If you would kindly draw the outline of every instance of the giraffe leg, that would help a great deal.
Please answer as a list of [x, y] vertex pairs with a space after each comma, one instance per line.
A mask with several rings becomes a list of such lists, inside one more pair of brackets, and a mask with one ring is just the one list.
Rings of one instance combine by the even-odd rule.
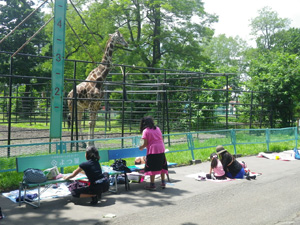
[[[90, 116], [89, 129], [90, 127], [89, 132], [89, 138], [90, 140], [93, 139], [94, 139], [94, 131], [96, 123], [97, 117], [97, 111], [95, 112], [96, 111], [92, 111], [91, 113], [90, 111]], [[94, 141], [90, 141], [89, 141], [88, 146], [94, 146]]]
[[[78, 114], [78, 125], [79, 135], [81, 138], [81, 140], [84, 140], [84, 134], [82, 128], [82, 119], [84, 111], [83, 109], [79, 111]], [[81, 146], [82, 148], [86, 148], [86, 144], [85, 142], [81, 142], [82, 145]]]

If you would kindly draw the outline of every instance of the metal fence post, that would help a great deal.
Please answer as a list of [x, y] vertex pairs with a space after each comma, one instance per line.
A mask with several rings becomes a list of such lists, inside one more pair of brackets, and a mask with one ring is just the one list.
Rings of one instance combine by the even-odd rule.
[[297, 148], [298, 134], [298, 128], [297, 125], [294, 129], [295, 135], [295, 147]]
[[267, 127], [266, 132], [266, 141], [267, 147], [267, 151], [269, 151], [270, 135], [270, 131]]
[[132, 140], [133, 144], [132, 142], [133, 146], [134, 147], [139, 147], [139, 142], [140, 144], [139, 139], [141, 137], [136, 136], [135, 137], [134, 136]]
[[234, 147], [234, 154], [237, 155], [236, 146], [236, 133], [234, 129], [231, 129], [231, 138], [232, 144]]
[[195, 160], [194, 154], [193, 149], [194, 151], [194, 145], [193, 138], [191, 133], [189, 133], [188, 132], [187, 137], [188, 146], [191, 152], [192, 158], [192, 160]]

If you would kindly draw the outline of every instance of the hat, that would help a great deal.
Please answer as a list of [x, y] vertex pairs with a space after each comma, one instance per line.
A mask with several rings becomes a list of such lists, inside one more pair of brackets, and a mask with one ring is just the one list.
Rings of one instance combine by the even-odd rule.
[[220, 145], [216, 147], [216, 150], [218, 155], [226, 151], [228, 151], [221, 145]]

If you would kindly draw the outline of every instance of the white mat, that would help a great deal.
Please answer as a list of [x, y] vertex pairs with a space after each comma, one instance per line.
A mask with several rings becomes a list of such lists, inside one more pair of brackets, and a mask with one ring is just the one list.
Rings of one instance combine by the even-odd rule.
[[[42, 191], [46, 188], [42, 187], [40, 189], [42, 194], [41, 195], [41, 200], [44, 199], [55, 198], [67, 196], [71, 194], [67, 187], [67, 183], [59, 183], [58, 185], [54, 184], [48, 189], [44, 192]], [[12, 201], [16, 203], [18, 202], [16, 200], [19, 196], [19, 190], [15, 190], [13, 191], [5, 193], [2, 193], [2, 195], [8, 198]], [[38, 189], [36, 188], [37, 189], [28, 190], [27, 189], [26, 194], [36, 194], [38, 193]], [[25, 195], [24, 194], [23, 190], [21, 193], [21, 196]]]
[[295, 154], [294, 150], [288, 150], [286, 151], [285, 151], [277, 153], [276, 152], [274, 153], [270, 153], [260, 152], [258, 155], [258, 157], [262, 157], [274, 160], [278, 160], [287, 161], [296, 160], [295, 158]]

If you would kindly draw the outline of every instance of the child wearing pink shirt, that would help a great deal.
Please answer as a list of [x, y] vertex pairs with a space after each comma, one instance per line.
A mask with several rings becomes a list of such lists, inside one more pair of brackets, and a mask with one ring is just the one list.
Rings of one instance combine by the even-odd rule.
[[210, 155], [211, 165], [209, 174], [206, 174], [206, 178], [208, 179], [212, 179], [214, 176], [217, 180], [221, 180], [226, 179], [225, 172], [223, 168], [223, 166], [221, 162], [218, 158], [218, 155], [215, 153], [213, 153]]
[[166, 185], [165, 180], [165, 174], [168, 174], [168, 170], [167, 161], [165, 155], [165, 148], [160, 128], [154, 125], [153, 119], [150, 117], [145, 117], [141, 120], [140, 127], [140, 131], [142, 134], [142, 138], [144, 142], [143, 145], [139, 146], [139, 149], [142, 150], [146, 147], [147, 148], [147, 152], [145, 164], [145, 175], [150, 175], [150, 186], [144, 187], [149, 190], [157, 190], [154, 181], [156, 175], [161, 175], [161, 187], [164, 189]]

